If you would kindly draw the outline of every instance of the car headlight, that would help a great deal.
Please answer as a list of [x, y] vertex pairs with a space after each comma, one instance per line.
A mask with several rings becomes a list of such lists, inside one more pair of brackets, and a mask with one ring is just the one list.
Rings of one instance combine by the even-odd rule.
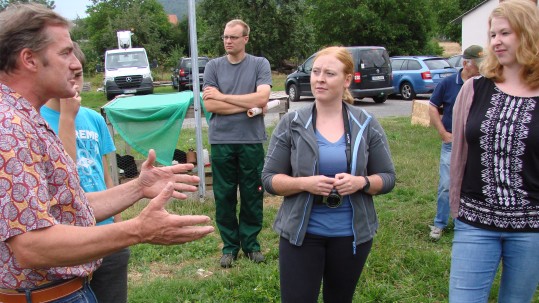
[[105, 77], [105, 83], [110, 81], [113, 82], [114, 82], [114, 77]]

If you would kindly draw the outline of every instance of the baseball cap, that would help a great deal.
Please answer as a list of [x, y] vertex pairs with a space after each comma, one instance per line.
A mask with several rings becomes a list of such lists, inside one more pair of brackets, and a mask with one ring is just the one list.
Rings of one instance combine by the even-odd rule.
[[477, 62], [481, 62], [484, 56], [483, 49], [481, 46], [476, 45], [472, 45], [470, 46], [464, 50], [463, 54], [463, 58], [466, 59], [473, 59], [477, 61]]

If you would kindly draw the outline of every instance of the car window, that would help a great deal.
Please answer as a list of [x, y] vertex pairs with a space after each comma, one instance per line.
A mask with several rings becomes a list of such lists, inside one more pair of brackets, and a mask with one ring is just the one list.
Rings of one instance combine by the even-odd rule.
[[310, 73], [312, 69], [314, 61], [315, 56], [308, 58], [305, 62], [303, 66], [304, 66], [304, 70], [306, 73]]
[[438, 59], [432, 59], [424, 60], [424, 62], [427, 66], [428, 68], [432, 70], [439, 69], [450, 68], [451, 66], [447, 60], [440, 58]]
[[456, 55], [449, 58], [448, 61], [453, 67], [461, 67], [462, 65], [461, 61], [462, 55]]
[[148, 66], [148, 62], [146, 57], [143, 52], [137, 51], [139, 52], [132, 52], [116, 53], [108, 54], [106, 60], [106, 65], [108, 69], [114, 69], [126, 67], [144, 67]]
[[[184, 59], [180, 64], [180, 68], [190, 69], [192, 67], [192, 63], [191, 59]], [[205, 67], [205, 66], [209, 60], [205, 58], [203, 59], [199, 59], [198, 62], [198, 68]]]
[[420, 70], [421, 68], [421, 66], [419, 62], [415, 60], [406, 60], [408, 64], [406, 70]]
[[396, 60], [391, 60], [391, 65], [393, 70], [401, 70], [404, 60], [400, 59], [394, 59]]
[[364, 50], [360, 51], [360, 67], [363, 68], [377, 68], [386, 67], [390, 64], [389, 63], [387, 59], [385, 55], [384, 57], [385, 51], [382, 49], [370, 49], [368, 50]]
[[198, 62], [198, 66], [201, 67], [205, 67], [205, 66], [208, 62], [210, 60], [204, 59], [199, 59]]

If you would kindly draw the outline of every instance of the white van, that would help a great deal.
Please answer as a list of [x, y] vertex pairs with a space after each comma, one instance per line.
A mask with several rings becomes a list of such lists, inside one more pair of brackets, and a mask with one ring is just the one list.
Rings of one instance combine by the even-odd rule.
[[130, 37], [131, 33], [128, 31], [118, 32], [118, 39], [119, 49], [109, 50], [105, 52], [105, 63], [104, 90], [108, 100], [112, 99], [116, 96], [122, 94], [149, 94], [153, 93], [153, 80], [146, 51], [144, 48], [131, 48], [131, 41]]

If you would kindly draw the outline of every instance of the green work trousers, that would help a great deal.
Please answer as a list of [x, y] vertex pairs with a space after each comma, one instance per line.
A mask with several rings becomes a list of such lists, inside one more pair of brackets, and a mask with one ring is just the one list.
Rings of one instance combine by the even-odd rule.
[[[211, 161], [213, 180], [213, 188], [216, 207], [216, 223], [223, 241], [224, 245], [222, 250], [223, 254], [232, 254], [236, 256], [241, 248], [246, 253], [260, 251], [260, 245], [256, 237], [262, 229], [263, 217], [263, 191], [261, 176], [264, 160], [264, 153], [263, 144], [211, 144]], [[240, 202], [239, 219], [237, 216], [238, 188], [239, 187]]]

